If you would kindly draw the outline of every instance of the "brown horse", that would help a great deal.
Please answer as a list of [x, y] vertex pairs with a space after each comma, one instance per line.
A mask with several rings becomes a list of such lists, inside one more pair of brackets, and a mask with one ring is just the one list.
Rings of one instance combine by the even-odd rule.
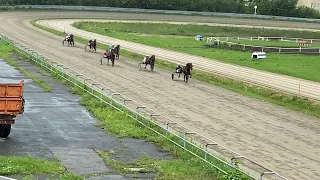
[[120, 47], [120, 45], [117, 45], [117, 46], [113, 48], [115, 54], [117, 59], [119, 59]]
[[141, 65], [144, 64], [145, 64], [144, 70], [145, 68], [146, 70], [146, 66], [149, 65], [150, 65], [150, 68], [152, 72], [154, 69], [155, 59], [155, 55], [152, 55], [152, 56], [148, 58], [146, 56], [143, 62], [138, 63], [139, 71], [141, 70]]
[[192, 74], [191, 76], [191, 72], [193, 69], [193, 64], [191, 63], [187, 63], [186, 66], [182, 66], [178, 65], [176, 68], [176, 70], [173, 74], [172, 72], [172, 80], [174, 80], [174, 74], [177, 73], [179, 74], [178, 79], [180, 76], [182, 72], [184, 75], [184, 81], [187, 83], [189, 79], [189, 75], [191, 79]]

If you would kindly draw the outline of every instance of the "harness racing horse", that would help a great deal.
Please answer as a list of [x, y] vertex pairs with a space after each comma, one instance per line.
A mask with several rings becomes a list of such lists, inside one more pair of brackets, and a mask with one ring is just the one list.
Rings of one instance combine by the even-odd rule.
[[72, 34], [67, 36], [66, 37], [63, 41], [62, 43], [64, 46], [64, 42], [67, 41], [68, 42], [68, 46], [71, 46], [69, 45], [74, 46], [74, 39]]
[[179, 74], [178, 79], [180, 76], [182, 72], [184, 75], [184, 81], [187, 83], [189, 79], [189, 75], [191, 79], [191, 71], [193, 70], [193, 66], [192, 63], [187, 63], [186, 66], [182, 66], [178, 65], [176, 68], [176, 70], [173, 74], [172, 72], [172, 80], [174, 80], [174, 74], [177, 73]]
[[90, 40], [89, 41], [88, 43], [85, 47], [85, 53], [88, 45], [90, 49], [89, 50], [89, 51], [93, 51], [96, 52], [96, 39], [92, 40], [94, 41]]
[[103, 58], [107, 58], [108, 59], [107, 63], [109, 66], [109, 60], [111, 60], [112, 64], [113, 67], [114, 65], [115, 57], [115, 53], [113, 48], [110, 53], [109, 52], [108, 56], [104, 54], [103, 55], [100, 60], [101, 66], [102, 64], [102, 60]]
[[147, 65], [150, 65], [150, 68], [152, 72], [154, 69], [155, 59], [155, 55], [153, 55], [149, 58], [147, 58], [147, 55], [144, 59], [143, 62], [138, 63], [139, 71], [141, 70], [141, 65], [144, 64], [145, 64], [144, 70], [145, 68], [146, 70]]
[[119, 59], [120, 47], [120, 45], [117, 45], [117, 46], [113, 48], [115, 54], [117, 58], [118, 59]]

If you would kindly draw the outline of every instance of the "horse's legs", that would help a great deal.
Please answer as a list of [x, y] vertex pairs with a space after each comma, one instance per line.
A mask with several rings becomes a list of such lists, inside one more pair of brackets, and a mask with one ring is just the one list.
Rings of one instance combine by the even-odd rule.
[[184, 80], [187, 84], [188, 82], [189, 77], [188, 76], [190, 75], [186, 74], [184, 76]]

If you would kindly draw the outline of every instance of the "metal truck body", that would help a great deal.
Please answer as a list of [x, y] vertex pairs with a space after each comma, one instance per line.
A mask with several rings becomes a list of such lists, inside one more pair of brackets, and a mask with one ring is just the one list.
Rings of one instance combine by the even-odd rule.
[[22, 114], [24, 111], [24, 103], [23, 92], [24, 80], [21, 80], [20, 83], [14, 84], [5, 84], [1, 83], [0, 86], [0, 138], [4, 138], [8, 137], [11, 131], [11, 124], [15, 124], [15, 119], [18, 114]]

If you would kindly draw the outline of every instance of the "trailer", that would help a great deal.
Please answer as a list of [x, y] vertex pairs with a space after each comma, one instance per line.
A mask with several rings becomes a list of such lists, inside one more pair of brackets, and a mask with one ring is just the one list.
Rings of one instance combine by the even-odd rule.
[[16, 116], [19, 114], [23, 114], [24, 110], [24, 106], [25, 100], [24, 102], [23, 94], [24, 80], [21, 80], [20, 83], [14, 84], [0, 84], [0, 138], [4, 138], [8, 137], [11, 131], [11, 125], [15, 123]]

